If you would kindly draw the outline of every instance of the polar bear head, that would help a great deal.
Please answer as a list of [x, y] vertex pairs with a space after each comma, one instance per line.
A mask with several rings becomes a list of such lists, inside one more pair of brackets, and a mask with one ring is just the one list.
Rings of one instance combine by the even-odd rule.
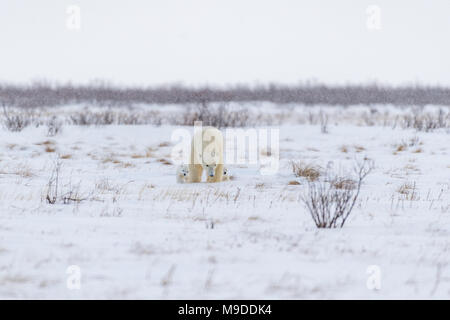
[[186, 182], [189, 176], [189, 169], [188, 165], [179, 165], [177, 169], [177, 181], [181, 183], [182, 182]]
[[227, 181], [231, 180], [231, 175], [227, 167], [224, 166], [223, 168], [223, 172], [222, 181]]
[[220, 161], [219, 154], [216, 150], [214, 145], [210, 144], [205, 148], [202, 155], [203, 165], [203, 169], [206, 171], [207, 177], [214, 177], [216, 173], [216, 169], [218, 164]]
[[217, 164], [215, 163], [208, 163], [210, 164], [205, 164], [203, 165], [203, 169], [205, 170], [208, 177], [214, 177], [216, 170]]

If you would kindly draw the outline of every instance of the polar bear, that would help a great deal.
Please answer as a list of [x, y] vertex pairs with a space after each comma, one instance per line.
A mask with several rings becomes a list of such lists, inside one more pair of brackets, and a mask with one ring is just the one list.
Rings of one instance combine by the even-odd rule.
[[221, 131], [213, 127], [206, 127], [195, 132], [192, 140], [189, 167], [189, 181], [194, 183], [201, 182], [203, 171], [206, 170], [207, 182], [221, 182], [223, 177], [223, 155], [224, 151], [223, 144], [223, 137]]
[[[230, 172], [229, 172], [228, 168], [224, 166], [223, 169], [223, 174], [221, 182], [222, 181], [229, 181], [231, 178]], [[212, 178], [207, 175], [207, 182], [214, 182]]]
[[227, 167], [224, 167], [223, 170], [223, 174], [222, 181], [228, 181], [232, 178], [231, 177], [230, 173]]
[[189, 166], [187, 165], [182, 164], [177, 167], [176, 176], [177, 183], [184, 183], [189, 182]]

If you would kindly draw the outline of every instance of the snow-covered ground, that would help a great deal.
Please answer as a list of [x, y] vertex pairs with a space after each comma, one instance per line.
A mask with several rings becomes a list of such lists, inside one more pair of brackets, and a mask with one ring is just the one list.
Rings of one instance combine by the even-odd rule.
[[[215, 184], [176, 184], [175, 168], [170, 159], [172, 146], [171, 135], [177, 126], [161, 125], [64, 126], [62, 133], [49, 138], [45, 127], [28, 127], [19, 133], [0, 129], [0, 298], [76, 299], [81, 298], [153, 299], [178, 298], [202, 299], [225, 298], [233, 299], [364, 298], [372, 299], [411, 298], [450, 298], [450, 134], [444, 130], [425, 132], [368, 124], [367, 119], [359, 118], [346, 123], [335, 124], [336, 116], [347, 117], [337, 107], [330, 118], [329, 134], [321, 133], [320, 126], [301, 122], [271, 126], [280, 130], [280, 169], [276, 175], [260, 176], [257, 166], [229, 165], [234, 180]], [[355, 159], [372, 158], [376, 166], [365, 181], [356, 207], [343, 229], [317, 229], [299, 197], [307, 188], [306, 181], [293, 175], [289, 161], [298, 160], [323, 167], [350, 168]], [[58, 157], [62, 163], [60, 174], [60, 192], [80, 190], [75, 196], [86, 201], [50, 204], [45, 200], [49, 180]], [[74, 289], [66, 283], [78, 274], [72, 270], [81, 271], [81, 289]], [[372, 291], [371, 281], [378, 276], [381, 287]], [[295, 179], [300, 185], [290, 185]]]

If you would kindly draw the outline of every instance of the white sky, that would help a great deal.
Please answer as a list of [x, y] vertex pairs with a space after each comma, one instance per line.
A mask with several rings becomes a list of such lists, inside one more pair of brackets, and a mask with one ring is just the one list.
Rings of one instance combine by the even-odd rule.
[[[398, 0], [376, 1], [354, 0], [130, 0], [0, 0], [0, 82], [20, 82], [43, 79], [81, 83], [102, 79], [116, 84], [139, 85], [151, 85], [177, 82], [188, 85], [207, 84], [265, 83], [269, 82], [294, 83], [313, 79], [328, 83], [351, 83], [375, 81], [392, 84], [409, 84], [414, 83], [450, 85], [450, 0]], [[78, 5], [81, 10], [81, 31], [71, 31], [66, 28], [67, 5]], [[368, 4], [381, 7], [381, 31], [369, 31], [366, 26]]]

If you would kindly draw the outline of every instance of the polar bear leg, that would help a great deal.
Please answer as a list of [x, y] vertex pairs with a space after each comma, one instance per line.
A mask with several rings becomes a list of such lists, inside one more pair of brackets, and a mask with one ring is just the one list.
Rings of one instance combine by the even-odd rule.
[[189, 181], [194, 183], [201, 182], [203, 172], [203, 168], [202, 165], [196, 164], [192, 164], [194, 165], [189, 165]]
[[214, 177], [212, 177], [213, 182], [221, 182], [223, 179], [223, 170], [224, 165], [222, 164], [218, 164], [216, 167], [215, 173]]

